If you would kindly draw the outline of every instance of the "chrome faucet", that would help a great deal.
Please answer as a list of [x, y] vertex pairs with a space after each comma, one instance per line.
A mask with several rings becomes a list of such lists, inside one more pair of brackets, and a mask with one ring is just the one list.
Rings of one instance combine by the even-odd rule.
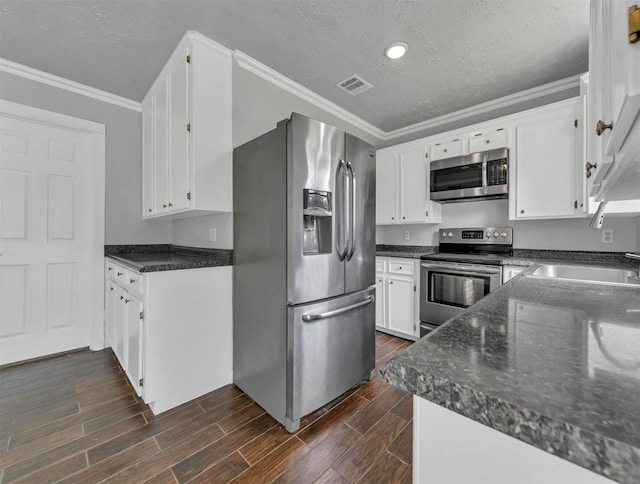
[[640, 271], [640, 254], [634, 253], [626, 253], [625, 256], [626, 257], [630, 259], [635, 260], [639, 263], [639, 273]]

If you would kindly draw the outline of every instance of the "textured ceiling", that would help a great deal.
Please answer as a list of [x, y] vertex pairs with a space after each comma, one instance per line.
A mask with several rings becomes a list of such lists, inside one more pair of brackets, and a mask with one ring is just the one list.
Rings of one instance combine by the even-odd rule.
[[[140, 102], [185, 31], [196, 30], [231, 49], [236, 48], [387, 132], [530, 88], [587, 71], [589, 0], [171, 0], [0, 0], [0, 54], [3, 58]], [[355, 97], [338, 89], [335, 84], [356, 72], [375, 87]], [[410, 51], [403, 59], [392, 61], [383, 57], [384, 48], [395, 40], [407, 43]]]

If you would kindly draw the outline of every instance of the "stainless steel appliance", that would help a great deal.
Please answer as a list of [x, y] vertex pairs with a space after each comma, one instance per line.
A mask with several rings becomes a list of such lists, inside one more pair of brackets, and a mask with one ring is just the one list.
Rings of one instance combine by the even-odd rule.
[[300, 419], [337, 397], [364, 379], [369, 379], [375, 365], [375, 152], [369, 144], [334, 127], [295, 113], [271, 131], [235, 149], [233, 174], [234, 186], [234, 383], [291, 432], [298, 428]]
[[431, 199], [442, 203], [476, 200], [508, 198], [508, 159], [509, 151], [506, 147], [489, 151], [473, 153], [468, 155], [434, 161], [430, 163], [430, 191]]
[[421, 336], [434, 329], [478, 301], [501, 284], [501, 260], [512, 255], [513, 232], [511, 228], [463, 228], [441, 229], [439, 233], [439, 253], [422, 256], [420, 274], [420, 304]]

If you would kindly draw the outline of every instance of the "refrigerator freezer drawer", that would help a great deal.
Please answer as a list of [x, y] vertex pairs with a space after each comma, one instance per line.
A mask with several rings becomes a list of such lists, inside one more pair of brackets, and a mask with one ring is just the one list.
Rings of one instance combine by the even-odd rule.
[[375, 287], [318, 303], [288, 307], [288, 326], [290, 338], [288, 344], [290, 358], [288, 364], [289, 382], [287, 400], [287, 429], [295, 428], [300, 418], [314, 411], [337, 397], [363, 380], [368, 380], [375, 367]]

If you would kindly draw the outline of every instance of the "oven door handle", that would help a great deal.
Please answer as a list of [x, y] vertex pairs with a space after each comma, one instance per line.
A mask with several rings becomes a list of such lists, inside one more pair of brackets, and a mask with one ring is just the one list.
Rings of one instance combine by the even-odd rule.
[[451, 266], [439, 265], [421, 264], [421, 268], [422, 267], [428, 270], [433, 270], [446, 272], [458, 275], [468, 275], [472, 276], [475, 275], [479, 276], [494, 275], [499, 275], [501, 271], [499, 268], [493, 269], [485, 269], [487, 270], [472, 268], [474, 269], [465, 269], [459, 266]]

